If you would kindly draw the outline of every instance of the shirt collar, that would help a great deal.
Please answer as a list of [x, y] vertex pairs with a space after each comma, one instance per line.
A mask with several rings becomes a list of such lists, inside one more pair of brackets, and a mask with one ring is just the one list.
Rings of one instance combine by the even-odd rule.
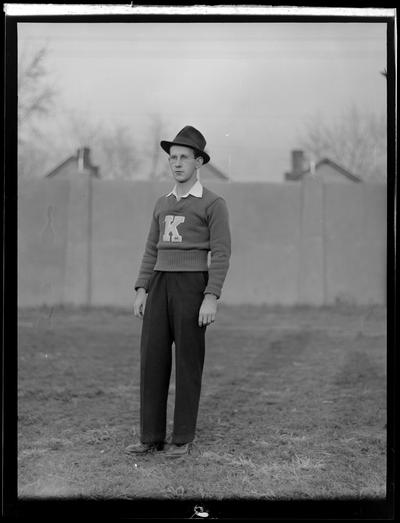
[[[196, 197], [201, 198], [203, 194], [203, 187], [201, 184], [199, 180], [198, 179], [187, 193], [181, 196], [181, 198], [185, 198], [189, 196], [190, 195], [192, 195]], [[165, 196], [167, 197], [171, 195], [174, 195], [177, 199], [176, 184], [173, 189]]]

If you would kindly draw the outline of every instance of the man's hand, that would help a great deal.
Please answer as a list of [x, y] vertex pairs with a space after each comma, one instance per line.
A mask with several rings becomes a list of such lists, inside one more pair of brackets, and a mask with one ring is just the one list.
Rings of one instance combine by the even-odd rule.
[[198, 323], [200, 327], [210, 325], [208, 324], [214, 323], [216, 315], [217, 309], [217, 297], [212, 294], [205, 294], [202, 304], [199, 311]]
[[138, 288], [136, 294], [133, 307], [134, 307], [134, 315], [137, 317], [142, 319], [144, 314], [147, 296], [146, 290], [143, 288]]

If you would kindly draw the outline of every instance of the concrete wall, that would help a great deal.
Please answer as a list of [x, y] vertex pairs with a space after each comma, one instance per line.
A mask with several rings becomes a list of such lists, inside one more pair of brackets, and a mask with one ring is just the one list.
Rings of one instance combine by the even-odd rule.
[[18, 239], [18, 295], [19, 305], [29, 305], [61, 303], [65, 302], [65, 276], [67, 259], [68, 229], [70, 214], [70, 185], [68, 181], [62, 180], [37, 181], [25, 182], [19, 186], [18, 199], [18, 219], [17, 223]]
[[[225, 197], [230, 211], [232, 235], [232, 260], [221, 298], [226, 303], [310, 304], [315, 305], [329, 304], [341, 300], [362, 304], [386, 303], [386, 186], [364, 184], [325, 184], [315, 180], [309, 180], [302, 183], [275, 184], [271, 183], [230, 183], [206, 182], [208, 187]], [[170, 191], [170, 184], [165, 182], [86, 180], [75, 181], [49, 179], [21, 183], [19, 189], [18, 222], [18, 297], [20, 306], [64, 303], [102, 305], [131, 306], [134, 293], [133, 288], [139, 267], [155, 201], [159, 195]]]
[[346, 190], [335, 184], [325, 186], [324, 203], [326, 209], [325, 214], [324, 236], [325, 246], [325, 286], [326, 302], [330, 303], [338, 298], [347, 301], [360, 301], [364, 303], [386, 303], [386, 241], [387, 237], [386, 192], [383, 188], [361, 183], [346, 186]]

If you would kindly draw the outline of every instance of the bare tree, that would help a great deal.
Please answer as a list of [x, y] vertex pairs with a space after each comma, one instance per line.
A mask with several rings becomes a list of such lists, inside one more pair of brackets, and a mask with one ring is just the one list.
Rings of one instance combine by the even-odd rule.
[[100, 176], [105, 179], [131, 179], [140, 178], [142, 173], [140, 169], [142, 162], [136, 142], [131, 130], [127, 125], [119, 123], [105, 125], [103, 121], [94, 121], [90, 115], [80, 112], [68, 110], [63, 117], [58, 118], [58, 132], [52, 148], [52, 156], [57, 155], [58, 161], [74, 152], [79, 148], [88, 146], [91, 150], [91, 157], [94, 164], [100, 167]]
[[49, 49], [46, 45], [39, 47], [24, 47], [19, 50], [17, 86], [18, 104], [17, 108], [18, 130], [18, 174], [19, 178], [35, 177], [40, 175], [45, 168], [48, 148], [48, 136], [40, 130], [39, 121], [49, 116], [54, 105], [57, 93], [50, 73], [46, 65]]
[[101, 168], [102, 172], [107, 173], [108, 177], [116, 179], [134, 179], [141, 175], [140, 171], [141, 159], [138, 155], [138, 150], [135, 145], [135, 141], [129, 128], [125, 125], [118, 124], [113, 127], [108, 129], [102, 129], [94, 143], [93, 148]]
[[386, 115], [361, 112], [356, 105], [352, 104], [349, 108], [346, 108], [336, 121], [326, 121], [320, 113], [316, 114], [307, 122], [299, 140], [300, 146], [312, 157], [317, 161], [327, 156], [366, 181], [386, 181]]
[[[31, 130], [36, 119], [48, 115], [53, 106], [57, 92], [51, 82], [50, 75], [45, 63], [49, 51], [48, 47], [44, 46], [38, 49], [22, 49], [20, 53], [18, 64], [18, 80], [17, 84], [18, 98], [18, 132], [19, 143], [23, 142], [26, 138], [25, 134]], [[38, 131], [34, 127], [33, 131]]]
[[[93, 162], [100, 167], [101, 177], [106, 178], [133, 179], [143, 177], [142, 164], [143, 158], [138, 155], [139, 148], [128, 126], [118, 123], [111, 125], [93, 121], [91, 117], [75, 110], [66, 110], [59, 107], [52, 113], [57, 92], [51, 81], [51, 76], [46, 63], [49, 51], [48, 46], [43, 46], [38, 49], [20, 49], [18, 67], [18, 173], [21, 178], [42, 176], [53, 166], [75, 152], [77, 148], [86, 146], [91, 148]], [[159, 144], [164, 128], [160, 115], [151, 115], [150, 119], [151, 127], [151, 152], [145, 154], [151, 158], [152, 166], [148, 177], [156, 179], [160, 175], [157, 171], [161, 152]], [[44, 121], [51, 114], [52, 118]]]

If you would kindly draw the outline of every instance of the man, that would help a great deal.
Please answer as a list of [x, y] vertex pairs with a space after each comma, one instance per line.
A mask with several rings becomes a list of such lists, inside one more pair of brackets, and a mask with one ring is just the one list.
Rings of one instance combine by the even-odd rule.
[[[230, 253], [230, 234], [228, 212], [224, 199], [201, 185], [198, 176], [198, 170], [211, 159], [204, 149], [206, 142], [204, 137], [195, 127], [185, 126], [172, 141], [161, 141], [160, 145], [169, 156], [170, 169], [175, 180], [175, 186], [169, 194], [160, 197], [156, 203], [141, 265], [135, 288], [134, 314], [143, 320], [141, 339], [140, 424], [140, 442], [128, 446], [126, 452], [136, 454], [159, 451], [168, 457], [177, 457], [190, 453], [195, 433], [199, 404], [205, 349], [205, 328], [216, 320], [217, 304], [229, 265]], [[170, 443], [165, 445], [167, 404], [172, 358], [172, 343], [175, 343], [176, 377], [174, 417], [173, 430]]]

